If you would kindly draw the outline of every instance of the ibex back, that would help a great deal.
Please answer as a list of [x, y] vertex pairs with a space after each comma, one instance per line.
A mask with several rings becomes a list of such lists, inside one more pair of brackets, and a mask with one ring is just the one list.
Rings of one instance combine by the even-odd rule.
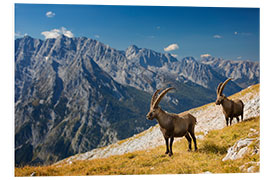
[[216, 105], [222, 105], [224, 115], [226, 120], [226, 124], [227, 126], [232, 124], [232, 121], [234, 117], [238, 120], [236, 121], [239, 122], [239, 116], [241, 116], [241, 120], [243, 120], [244, 107], [244, 103], [240, 100], [239, 99], [233, 100], [228, 99], [225, 95], [222, 94], [225, 86], [231, 79], [232, 78], [228, 78], [224, 83], [220, 83], [217, 88], [217, 96]]
[[[153, 94], [150, 106], [150, 110], [148, 114], [147, 115], [147, 119], [152, 120], [156, 118], [160, 126], [160, 129], [163, 134], [165, 140], [166, 146], [166, 150], [165, 154], [169, 154], [170, 157], [173, 153], [172, 150], [173, 140], [174, 142], [174, 137], [181, 137], [185, 136], [188, 141], [189, 145], [189, 151], [191, 151], [191, 142], [193, 138], [193, 140], [195, 148], [195, 150], [197, 150], [197, 146], [196, 139], [194, 132], [195, 127], [196, 123], [196, 118], [192, 115], [188, 113], [183, 113], [177, 114], [169, 113], [161, 109], [158, 105], [162, 98], [169, 90], [173, 89], [175, 88], [168, 88], [166, 89], [160, 93], [158, 97], [157, 96], [160, 91], [160, 89], [159, 89]], [[169, 145], [169, 141], [170, 139], [170, 143]]]

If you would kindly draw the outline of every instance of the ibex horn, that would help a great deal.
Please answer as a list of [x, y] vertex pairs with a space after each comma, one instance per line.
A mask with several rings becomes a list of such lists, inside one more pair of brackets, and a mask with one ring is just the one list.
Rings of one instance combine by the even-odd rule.
[[152, 106], [156, 99], [157, 95], [160, 91], [162, 89], [157, 89], [153, 95], [151, 101], [150, 107], [152, 107]]
[[152, 108], [153, 106], [153, 108], [157, 107], [164, 95], [169, 91], [176, 88], [171, 87], [169, 88], [168, 88], [162, 91], [153, 104]]
[[222, 95], [225, 85], [232, 79], [230, 78], [228, 78], [222, 85], [220, 88], [219, 95]]
[[219, 95], [220, 89], [220, 88], [223, 83], [222, 82], [220, 83], [219, 84], [216, 91], [217, 95]]

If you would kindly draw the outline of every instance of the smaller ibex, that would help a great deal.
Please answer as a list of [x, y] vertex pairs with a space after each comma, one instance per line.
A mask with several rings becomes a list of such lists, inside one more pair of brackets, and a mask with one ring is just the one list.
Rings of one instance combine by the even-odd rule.
[[[189, 151], [191, 151], [191, 137], [192, 137], [196, 152], [197, 148], [196, 137], [195, 138], [194, 130], [196, 122], [196, 118], [190, 114], [188, 113], [183, 113], [177, 114], [169, 113], [161, 109], [158, 105], [160, 102], [162, 98], [169, 90], [173, 89], [175, 88], [168, 88], [163, 91], [162, 91], [158, 97], [157, 96], [160, 91], [160, 89], [156, 90], [156, 91], [152, 97], [151, 103], [150, 106], [150, 110], [146, 117], [148, 118], [146, 119], [152, 120], [156, 118], [160, 126], [160, 129], [163, 134], [166, 144], [166, 150], [165, 154], [169, 154], [169, 156], [173, 155], [172, 148], [174, 137], [181, 137], [185, 136], [188, 141], [189, 145]], [[169, 144], [169, 138], [170, 140], [170, 147]]]
[[217, 94], [216, 105], [222, 105], [223, 111], [224, 116], [225, 114], [226, 124], [228, 126], [230, 122], [230, 126], [232, 123], [233, 118], [236, 117], [237, 121], [238, 123], [239, 121], [239, 117], [237, 116], [241, 116], [241, 120], [243, 121], [243, 115], [244, 103], [240, 100], [239, 99], [233, 100], [228, 99], [225, 95], [222, 94], [223, 90], [225, 86], [231, 79], [232, 78], [228, 78], [224, 83], [220, 83], [217, 88]]

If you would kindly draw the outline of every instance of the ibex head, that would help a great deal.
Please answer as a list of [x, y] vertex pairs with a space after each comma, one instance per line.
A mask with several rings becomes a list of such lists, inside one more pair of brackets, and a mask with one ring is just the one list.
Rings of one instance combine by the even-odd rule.
[[217, 104], [215, 105], [219, 105], [222, 104], [224, 100], [226, 97], [226, 96], [222, 94], [225, 86], [231, 79], [230, 77], [229, 79], [227, 79], [224, 83], [220, 83], [217, 88], [217, 98], [215, 103]]
[[168, 88], [164, 90], [160, 93], [158, 97], [157, 96], [161, 89], [156, 90], [156, 91], [153, 95], [151, 101], [150, 107], [150, 111], [148, 113], [146, 117], [148, 118], [146, 119], [152, 120], [158, 116], [160, 109], [158, 105], [159, 104], [161, 100], [168, 91], [172, 89], [176, 89], [171, 87], [169, 88]]

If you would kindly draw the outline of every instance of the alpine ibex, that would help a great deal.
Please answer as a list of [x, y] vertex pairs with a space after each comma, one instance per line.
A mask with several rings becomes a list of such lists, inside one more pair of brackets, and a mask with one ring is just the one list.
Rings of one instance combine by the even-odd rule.
[[[156, 90], [152, 97], [150, 106], [150, 110], [146, 117], [148, 118], [146, 119], [152, 120], [156, 118], [160, 126], [160, 129], [163, 134], [166, 144], [166, 150], [165, 154], [169, 154], [170, 157], [173, 153], [172, 150], [173, 140], [174, 142], [174, 137], [181, 137], [185, 136], [188, 141], [189, 145], [189, 151], [191, 151], [191, 137], [192, 137], [196, 152], [197, 148], [196, 137], [195, 138], [194, 130], [196, 122], [196, 118], [190, 114], [188, 113], [183, 113], [177, 114], [169, 113], [161, 109], [158, 105], [164, 96], [169, 90], [173, 89], [175, 88], [168, 88], [166, 89], [160, 93], [158, 97], [157, 96], [160, 91], [160, 89]], [[168, 146], [169, 142], [169, 138], [170, 140], [170, 146]]]
[[217, 94], [216, 105], [222, 105], [223, 111], [224, 116], [225, 114], [226, 124], [228, 126], [230, 122], [230, 126], [232, 123], [233, 118], [236, 117], [237, 121], [238, 123], [239, 121], [239, 117], [237, 116], [241, 116], [241, 120], [243, 121], [243, 115], [244, 103], [240, 100], [239, 99], [233, 100], [228, 99], [225, 95], [222, 94], [223, 91], [225, 86], [231, 79], [232, 78], [228, 78], [224, 83], [220, 83], [217, 88]]

